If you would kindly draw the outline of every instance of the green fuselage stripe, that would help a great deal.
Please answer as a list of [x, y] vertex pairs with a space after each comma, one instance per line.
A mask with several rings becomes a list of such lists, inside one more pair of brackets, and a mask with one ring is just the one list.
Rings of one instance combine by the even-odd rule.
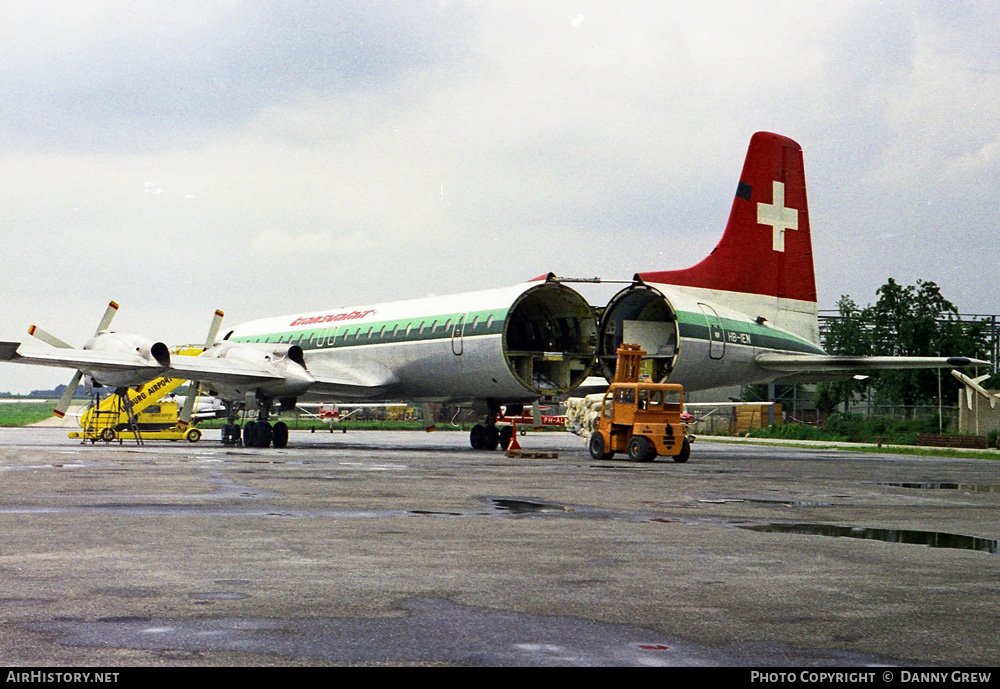
[[722, 331], [714, 334], [722, 337], [713, 337], [713, 329], [709, 327], [707, 318], [703, 313], [685, 312], [677, 312], [680, 336], [683, 338], [722, 342], [729, 344], [749, 346], [757, 348], [821, 355], [826, 354], [822, 349], [808, 341], [754, 322], [725, 318], [712, 318], [713, 323]]
[[[297, 328], [284, 331], [232, 337], [230, 341], [244, 343], [279, 343], [299, 345], [304, 351], [365, 345], [390, 344], [452, 339], [461, 318], [462, 327], [461, 336], [466, 337], [502, 334], [508, 309], [495, 309], [390, 320], [323, 327]], [[820, 355], [825, 354], [822, 349], [804, 339], [749, 321], [725, 318], [713, 318], [717, 332], [713, 333], [704, 314], [692, 312], [678, 311], [679, 334], [682, 338], [721, 342], [758, 348]]]
[[461, 318], [461, 336], [466, 337], [501, 334], [508, 309], [496, 309], [392, 320], [313, 328], [298, 328], [280, 332], [264, 333], [255, 335], [232, 337], [230, 341], [245, 343], [274, 343], [297, 344], [304, 350], [337, 348], [373, 344], [393, 344], [453, 338]]

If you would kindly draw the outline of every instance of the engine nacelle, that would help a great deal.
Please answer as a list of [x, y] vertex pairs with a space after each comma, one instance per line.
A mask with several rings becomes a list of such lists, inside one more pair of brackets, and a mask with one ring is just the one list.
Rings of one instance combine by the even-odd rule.
[[88, 373], [97, 384], [113, 387], [125, 387], [142, 384], [156, 377], [158, 372], [170, 367], [171, 360], [169, 348], [162, 342], [154, 341], [141, 335], [129, 333], [103, 332], [95, 336], [84, 345], [82, 349], [121, 356], [124, 359], [135, 359], [136, 369], [130, 369], [119, 366], [112, 368], [103, 368], [98, 364], [88, 369]]
[[[248, 393], [256, 391], [265, 398], [294, 398], [305, 392], [315, 381], [306, 369], [302, 348], [296, 345], [252, 344], [225, 342], [218, 343], [208, 350], [204, 356], [235, 361], [246, 364], [246, 369], [256, 369], [270, 379], [227, 386], [214, 386], [219, 396], [228, 399], [239, 399]], [[253, 375], [247, 370], [248, 377]]]

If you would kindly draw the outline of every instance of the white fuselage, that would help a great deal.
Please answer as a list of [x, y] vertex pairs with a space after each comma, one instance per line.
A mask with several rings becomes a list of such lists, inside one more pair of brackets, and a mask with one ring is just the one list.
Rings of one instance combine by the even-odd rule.
[[[259, 320], [236, 326], [225, 338], [232, 343], [302, 347], [307, 369], [317, 379], [306, 395], [310, 398], [431, 401], [491, 399], [511, 403], [570, 393], [588, 375], [596, 355], [607, 362], [630, 331], [660, 364], [655, 377], [679, 383], [692, 390], [775, 379], [775, 374], [755, 366], [754, 355], [761, 351], [822, 353], [814, 342], [772, 324], [778, 313], [788, 319], [788, 308], [779, 309], [775, 299], [664, 285], [634, 286], [623, 291], [608, 307], [600, 324], [578, 293], [558, 282], [535, 282], [502, 289], [305, 313]], [[811, 324], [806, 303], [795, 329], [810, 335], [815, 332], [815, 304]], [[630, 313], [611, 327], [619, 308]], [[634, 307], [627, 304], [641, 294], [643, 301]], [[747, 312], [728, 306], [736, 300]]]

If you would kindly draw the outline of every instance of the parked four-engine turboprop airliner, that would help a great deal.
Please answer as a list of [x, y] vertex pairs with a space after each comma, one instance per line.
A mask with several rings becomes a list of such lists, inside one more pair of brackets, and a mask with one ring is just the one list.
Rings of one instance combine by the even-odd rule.
[[611, 379], [618, 346], [627, 341], [647, 351], [653, 377], [695, 390], [734, 384], [819, 379], [852, 371], [880, 368], [936, 368], [986, 364], [961, 357], [844, 357], [827, 355], [819, 346], [815, 281], [801, 148], [789, 138], [763, 132], [753, 135], [726, 229], [719, 244], [707, 258], [689, 269], [635, 274], [633, 283], [614, 296], [597, 319], [596, 312], [578, 292], [552, 274], [514, 287], [350, 308], [339, 308], [252, 321], [232, 328], [200, 357], [170, 357], [164, 344], [102, 331], [82, 350], [59, 348], [44, 352], [20, 352], [17, 343], [0, 343], [0, 360], [75, 368], [97, 382], [118, 385], [162, 375], [199, 380], [228, 402], [233, 420], [238, 403], [259, 407], [258, 421], [244, 425], [244, 444], [285, 446], [288, 428], [267, 422], [272, 402], [288, 405], [298, 398], [380, 401], [406, 399], [413, 402], [478, 401], [486, 423], [475, 425], [469, 439], [474, 448], [496, 448], [499, 436], [495, 423], [502, 404], [515, 408], [543, 397], [565, 395], [578, 387], [593, 370]]

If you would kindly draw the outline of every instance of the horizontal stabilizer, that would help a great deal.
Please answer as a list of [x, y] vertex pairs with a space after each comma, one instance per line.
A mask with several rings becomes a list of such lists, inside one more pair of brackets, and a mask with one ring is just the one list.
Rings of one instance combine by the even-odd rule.
[[764, 369], [794, 373], [824, 373], [862, 371], [886, 369], [917, 369], [958, 368], [970, 366], [990, 366], [989, 362], [963, 357], [910, 357], [788, 354], [761, 353], [755, 357], [756, 364]]

